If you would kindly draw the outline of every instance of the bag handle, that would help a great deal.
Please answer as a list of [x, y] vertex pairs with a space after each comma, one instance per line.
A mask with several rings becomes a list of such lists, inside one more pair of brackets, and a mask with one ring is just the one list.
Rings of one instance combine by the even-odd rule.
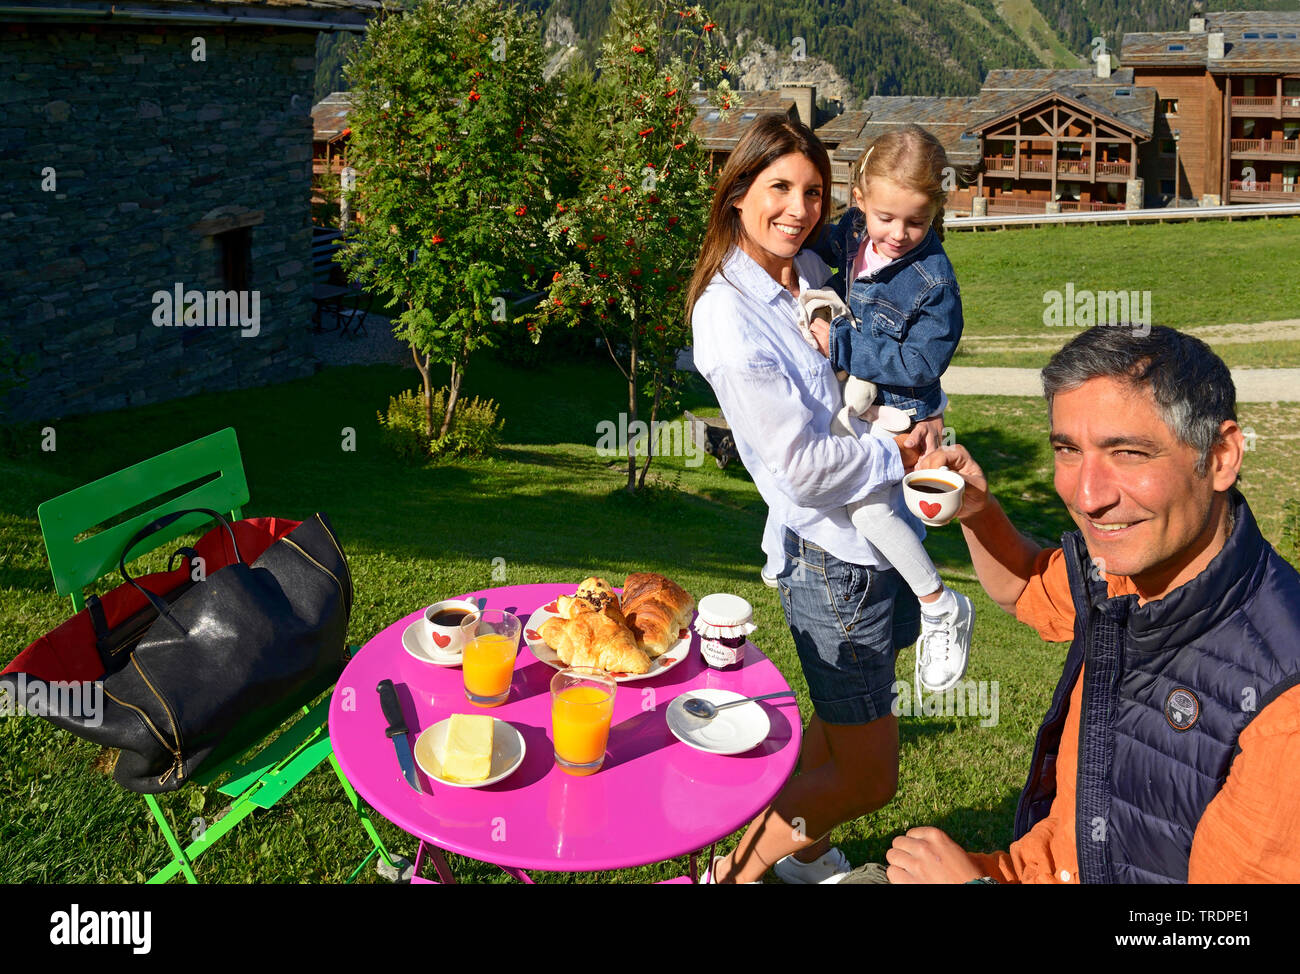
[[125, 567], [127, 556], [133, 547], [148, 536], [165, 528], [186, 515], [193, 513], [205, 513], [225, 527], [230, 538], [236, 562], [243, 563], [232, 527], [226, 518], [215, 510], [203, 508], [177, 510], [159, 518], [141, 528], [126, 544], [119, 561], [119, 570], [123, 578], [145, 596], [158, 612], [180, 627], [171, 617], [167, 603], [154, 593], [147, 590], [136, 582], [129, 574]]

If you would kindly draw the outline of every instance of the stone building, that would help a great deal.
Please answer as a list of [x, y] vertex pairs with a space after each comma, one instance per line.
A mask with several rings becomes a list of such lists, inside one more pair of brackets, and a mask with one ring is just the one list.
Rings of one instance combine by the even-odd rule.
[[28, 359], [29, 366], [3, 406], [6, 419], [43, 419], [150, 403], [207, 391], [260, 386], [309, 374], [317, 367], [310, 346], [312, 276], [310, 199], [315, 41], [319, 31], [363, 31], [379, 0], [278, 0], [274, 2], [189, 2], [185, 0], [38, 0], [0, 14], [0, 89], [6, 93], [6, 121], [0, 129], [0, 161], [7, 193], [0, 203], [4, 275], [0, 293], [1, 350]]

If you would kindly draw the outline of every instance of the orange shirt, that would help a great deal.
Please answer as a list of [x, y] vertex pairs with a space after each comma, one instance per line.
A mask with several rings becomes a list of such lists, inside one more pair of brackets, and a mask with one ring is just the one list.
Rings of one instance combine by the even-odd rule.
[[[1238, 739], [1241, 750], [1232, 764], [1224, 786], [1207, 807], [1195, 831], [1189, 861], [1189, 883], [1274, 882], [1300, 883], [1300, 723], [1300, 689], [1299, 685], [1282, 694], [1251, 721]], [[1078, 883], [1075, 808], [1079, 721], [1083, 681], [1082, 674], [1072, 690], [1057, 761], [1057, 792], [1048, 814], [1005, 852], [971, 855], [983, 873], [1005, 883]], [[1032, 577], [1016, 605], [1016, 618], [1034, 627], [1046, 641], [1066, 641], [1073, 637], [1074, 611], [1063, 552], [1060, 548], [1040, 551]], [[1136, 593], [1129, 577], [1106, 575], [1110, 596]]]

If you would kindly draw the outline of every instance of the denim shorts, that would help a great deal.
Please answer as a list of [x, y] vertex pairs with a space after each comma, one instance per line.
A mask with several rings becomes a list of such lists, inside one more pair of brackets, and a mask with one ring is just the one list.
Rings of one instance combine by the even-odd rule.
[[816, 714], [825, 724], [866, 724], [893, 712], [896, 651], [917, 641], [920, 629], [919, 601], [894, 569], [865, 567], [844, 562], [786, 528], [784, 538], [785, 565], [777, 580], [780, 600], [794, 640]]

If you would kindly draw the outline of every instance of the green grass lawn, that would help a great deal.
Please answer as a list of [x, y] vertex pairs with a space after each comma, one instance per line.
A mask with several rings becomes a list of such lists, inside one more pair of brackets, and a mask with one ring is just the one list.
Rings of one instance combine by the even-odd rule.
[[943, 244], [955, 267], [962, 294], [966, 328], [954, 365], [1040, 367], [1077, 329], [1044, 325], [1044, 295], [1073, 283], [1075, 291], [1150, 291], [1151, 322], [1191, 331], [1210, 343], [1230, 367], [1300, 367], [1300, 324], [1287, 329], [1240, 329], [1229, 333], [1217, 326], [1295, 319], [1300, 315], [1295, 268], [1300, 266], [1300, 219], [1282, 219], [1134, 225], [1071, 225], [948, 234]]
[[[69, 604], [54, 593], [35, 517], [38, 502], [208, 432], [233, 425], [238, 431], [252, 495], [244, 514], [302, 518], [319, 509], [330, 515], [348, 555], [357, 589], [349, 640], [359, 644], [395, 619], [444, 596], [492, 586], [493, 559], [504, 558], [508, 583], [576, 581], [592, 573], [619, 580], [632, 569], [662, 570], [698, 596], [723, 589], [745, 596], [755, 607], [758, 642], [797, 688], [805, 717], [812, 711], [775, 594], [758, 579], [764, 508], [746, 473], [736, 465], [687, 467], [682, 457], [656, 459], [645, 494], [627, 497], [620, 465], [595, 455], [596, 423], [617, 417], [624, 395], [621, 379], [608, 364], [519, 369], [475, 359], [464, 392], [497, 398], [505, 421], [505, 446], [495, 458], [406, 468], [378, 447], [375, 414], [393, 393], [414, 384], [414, 371], [385, 366], [343, 368], [272, 388], [205, 395], [125, 412], [56, 421], [57, 450], [41, 452], [39, 429], [23, 430], [12, 456], [0, 458], [0, 658], [7, 659], [68, 616]], [[948, 580], [975, 599], [979, 615], [969, 679], [999, 681], [998, 724], [986, 728], [972, 717], [905, 717], [901, 724], [902, 767], [899, 797], [877, 814], [839, 828], [833, 837], [854, 863], [880, 859], [898, 832], [922, 824], [938, 824], [971, 849], [1006, 848], [1015, 801], [1028, 767], [1033, 732], [1045, 711], [1065, 653], [1001, 613], [980, 592], [956, 528], [932, 530], [928, 547]], [[95, 768], [98, 749], [37, 718], [0, 719], [0, 880], [8, 882], [136, 882], [160, 868], [168, 857], [142, 802]], [[221, 882], [339, 882], [369, 850], [331, 771], [324, 766], [275, 809], [253, 816], [199, 861], [200, 879]], [[1020, 528], [1048, 542], [1070, 526], [1052, 490], [1044, 408], [1038, 400], [966, 397], [955, 403], [948, 421], [989, 471], [998, 495]], [[1276, 413], [1249, 406], [1241, 418], [1257, 432], [1243, 485], [1271, 541], [1280, 538], [1284, 501], [1296, 493], [1290, 445], [1300, 406]], [[162, 801], [181, 836], [198, 816], [211, 821], [223, 808], [220, 793], [190, 787]], [[684, 872], [684, 861], [606, 875], [535, 874], [541, 882], [647, 881]], [[462, 880], [500, 882], [506, 877], [486, 865], [451, 856]], [[381, 822], [390, 847], [413, 857], [416, 842]], [[695, 386], [686, 407], [708, 409], [707, 390]], [[913, 654], [906, 650], [897, 662], [900, 678], [910, 678]], [[356, 429], [356, 452], [342, 450], [344, 427]]]

